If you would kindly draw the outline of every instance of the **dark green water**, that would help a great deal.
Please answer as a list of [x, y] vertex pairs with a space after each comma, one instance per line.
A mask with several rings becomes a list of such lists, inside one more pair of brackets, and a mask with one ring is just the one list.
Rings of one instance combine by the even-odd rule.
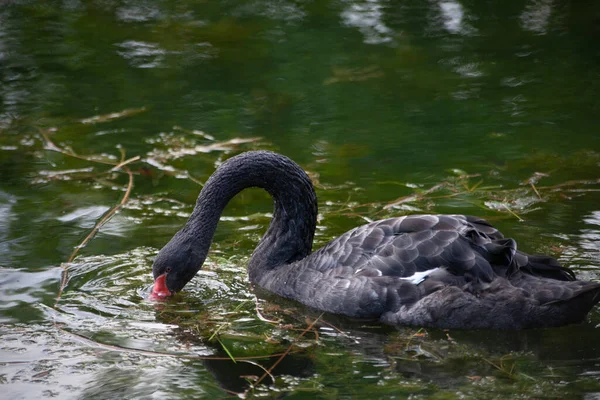
[[[1, 2], [0, 12], [0, 389], [6, 398], [221, 398], [244, 392], [250, 397], [389, 398], [595, 398], [600, 395], [600, 312], [595, 309], [585, 324], [556, 329], [506, 333], [397, 329], [325, 315], [312, 332], [298, 336], [319, 315], [294, 303], [260, 294], [258, 301], [246, 278], [245, 263], [269, 220], [271, 200], [259, 190], [245, 191], [227, 207], [204, 270], [173, 302], [157, 305], [144, 300], [152, 281], [151, 266], [155, 253], [187, 219], [202, 183], [222, 160], [247, 149], [270, 149], [291, 156], [309, 172], [317, 185], [321, 213], [315, 246], [319, 246], [350, 228], [371, 219], [417, 212], [466, 213], [486, 217], [527, 251], [550, 253], [585, 279], [600, 279], [600, 100], [600, 3], [543, 0], [491, 2], [423, 1], [127, 1]], [[67, 260], [105, 213], [120, 202], [130, 181], [124, 169], [112, 170], [114, 164], [139, 155], [129, 166], [134, 182], [127, 202], [69, 264]], [[255, 390], [248, 383], [264, 373], [293, 342], [292, 351]], [[70, 280], [59, 296], [60, 278], [66, 268]]]

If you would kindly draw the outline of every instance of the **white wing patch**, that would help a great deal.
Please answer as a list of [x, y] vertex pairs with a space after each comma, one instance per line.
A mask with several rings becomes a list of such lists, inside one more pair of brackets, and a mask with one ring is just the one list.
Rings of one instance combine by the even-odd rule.
[[411, 276], [407, 277], [399, 278], [405, 280], [406, 280], [410, 282], [415, 285], [417, 285], [421, 283], [430, 275], [439, 270], [441, 269], [439, 268], [435, 268], [430, 270], [419, 272], [417, 272]]

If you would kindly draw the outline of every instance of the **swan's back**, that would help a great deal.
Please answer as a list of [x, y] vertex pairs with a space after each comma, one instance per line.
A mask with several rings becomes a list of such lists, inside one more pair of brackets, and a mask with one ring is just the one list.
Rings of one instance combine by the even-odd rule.
[[493, 243], [499, 244], [493, 251], [503, 256], [510, 255], [512, 250], [505, 245], [502, 234], [483, 220], [461, 215], [414, 215], [382, 220], [358, 227], [342, 235], [312, 255], [315, 268], [322, 271], [337, 267], [349, 267], [353, 269], [353, 274], [368, 276], [383, 276], [408, 277], [420, 272], [443, 266], [450, 269], [463, 270], [464, 274], [475, 275], [489, 281], [493, 275], [492, 267], [486, 257], [492, 256], [489, 252], [483, 251], [481, 247]]
[[589, 310], [600, 298], [600, 284], [576, 281], [572, 272], [549, 256], [530, 256], [517, 250], [515, 240], [505, 239], [501, 233], [484, 220], [464, 215], [414, 215], [378, 221], [355, 228], [334, 240], [301, 261], [279, 267], [262, 275], [256, 283], [269, 290], [326, 311], [357, 317], [379, 318], [386, 323], [436, 327], [512, 329], [545, 326], [555, 326], [581, 321]]

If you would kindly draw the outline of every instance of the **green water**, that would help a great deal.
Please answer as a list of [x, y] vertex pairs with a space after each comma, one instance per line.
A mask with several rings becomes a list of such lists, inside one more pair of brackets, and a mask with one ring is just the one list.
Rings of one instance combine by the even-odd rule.
[[[474, 214], [488, 218], [525, 251], [551, 253], [583, 279], [600, 279], [600, 141], [598, 132], [600, 109], [600, 6], [597, 2], [535, 1], [476, 2], [436, 1], [128, 1], [3, 2], [0, 6], [0, 386], [6, 398], [226, 398], [243, 392], [246, 397], [393, 398], [581, 398], [600, 394], [600, 312], [594, 309], [585, 324], [556, 329], [503, 333], [399, 329], [325, 315], [306, 334], [301, 332], [320, 315], [297, 304], [252, 291], [244, 266], [269, 220], [271, 201], [261, 190], [246, 190], [227, 207], [205, 267], [177, 298], [166, 304], [146, 302], [154, 254], [186, 220], [203, 183], [220, 162], [244, 150], [268, 149], [287, 154], [305, 168], [316, 183], [320, 209], [316, 248], [361, 222], [389, 216], [421, 212]], [[106, 212], [118, 205], [127, 193], [129, 199], [68, 264], [68, 259]], [[291, 351], [260, 384], [250, 387], [291, 345]], [[112, 166], [133, 157], [131, 191], [127, 171]], [[60, 294], [63, 272], [69, 280]]]

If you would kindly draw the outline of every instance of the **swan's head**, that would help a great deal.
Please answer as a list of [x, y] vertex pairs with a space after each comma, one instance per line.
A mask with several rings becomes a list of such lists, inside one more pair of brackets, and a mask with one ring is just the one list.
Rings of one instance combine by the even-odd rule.
[[166, 298], [171, 296], [182, 289], [195, 275], [199, 271], [206, 257], [202, 255], [184, 240], [180, 240], [181, 236], [175, 235], [171, 240], [164, 248], [160, 250], [153, 263], [153, 274], [155, 281], [152, 291], [151, 298], [156, 299]]

